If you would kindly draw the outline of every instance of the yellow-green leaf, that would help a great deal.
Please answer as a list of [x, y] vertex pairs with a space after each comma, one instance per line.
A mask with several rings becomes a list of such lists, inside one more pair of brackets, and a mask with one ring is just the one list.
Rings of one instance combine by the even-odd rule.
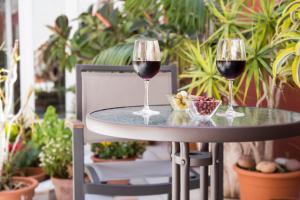
[[300, 56], [300, 41], [298, 41], [295, 47], [295, 54], [298, 56]]
[[291, 48], [287, 48], [280, 51], [275, 60], [273, 63], [272, 67], [273, 69], [273, 77], [275, 78], [278, 72], [280, 67], [285, 63], [289, 56], [295, 53], [295, 48], [293, 47], [289, 47]]
[[292, 64], [292, 76], [293, 80], [298, 87], [300, 88], [300, 57], [298, 56], [296, 56]]

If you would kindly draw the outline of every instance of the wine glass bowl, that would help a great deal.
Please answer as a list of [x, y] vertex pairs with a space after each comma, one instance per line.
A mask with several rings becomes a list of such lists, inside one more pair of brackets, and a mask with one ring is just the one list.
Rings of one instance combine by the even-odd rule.
[[135, 71], [138, 75], [139, 76], [145, 80], [150, 80], [152, 78], [159, 72], [160, 68], [160, 61], [133, 61], [133, 66]]
[[133, 114], [146, 116], [144, 115], [153, 115], [160, 114], [158, 113], [160, 112], [151, 110], [149, 106], [148, 94], [149, 88], [149, 82], [151, 78], [152, 78], [159, 72], [161, 64], [160, 50], [158, 41], [154, 39], [138, 39], [137, 41], [136, 39], [134, 46], [132, 62], [134, 70], [140, 78], [141, 77], [144, 81], [145, 89], [144, 104], [144, 108], [141, 110], [133, 113]]
[[232, 39], [224, 39], [218, 42], [217, 53], [216, 65], [219, 72], [222, 76], [229, 80], [229, 99], [228, 97], [229, 102], [228, 109], [223, 113], [218, 113], [217, 115], [221, 116], [230, 117], [239, 117], [244, 116], [244, 113], [242, 113], [234, 111], [232, 101], [233, 103], [233, 81], [241, 75], [244, 71], [246, 64], [246, 55], [245, 44], [243, 40], [241, 39], [236, 38]]
[[216, 62], [217, 68], [221, 75], [225, 77], [226, 79], [230, 80], [234, 80], [242, 74], [245, 68], [246, 62], [245, 60], [217, 60]]

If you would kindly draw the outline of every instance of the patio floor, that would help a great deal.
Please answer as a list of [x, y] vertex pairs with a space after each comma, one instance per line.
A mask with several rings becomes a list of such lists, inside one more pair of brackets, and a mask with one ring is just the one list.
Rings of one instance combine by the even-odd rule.
[[[171, 150], [169, 145], [166, 143], [156, 143], [158, 144], [148, 146], [143, 156], [143, 159], [148, 160], [150, 160], [169, 159], [170, 153]], [[146, 196], [136, 197], [113, 197], [115, 198], [110, 197], [95, 195], [87, 195], [87, 200], [168, 200], [167, 195]], [[39, 186], [36, 190], [36, 194], [34, 200], [55, 200], [55, 197], [53, 189], [53, 185], [52, 185], [50, 180], [48, 180], [48, 181], [41, 184]], [[194, 190], [192, 190], [190, 194], [191, 200], [199, 200], [200, 198], [199, 194], [200, 194], [199, 188]], [[90, 147], [86, 145], [85, 152], [85, 160], [86, 164], [91, 162], [90, 158], [91, 156]], [[145, 180], [149, 183], [160, 182], [164, 181], [164, 178], [152, 178]]]

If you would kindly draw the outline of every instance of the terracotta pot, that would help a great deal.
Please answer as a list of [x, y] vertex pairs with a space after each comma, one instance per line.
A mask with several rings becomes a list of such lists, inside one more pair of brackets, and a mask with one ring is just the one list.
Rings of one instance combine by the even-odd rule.
[[24, 168], [20, 169], [20, 170], [17, 174], [18, 176], [22, 176], [36, 179], [39, 182], [41, 182], [47, 179], [47, 175], [45, 171], [42, 168], [38, 167], [28, 167]]
[[[122, 159], [105, 159], [99, 158], [94, 155], [92, 157], [91, 155], [91, 160], [95, 163], [113, 162], [119, 162], [128, 161], [132, 161], [136, 160], [136, 157], [132, 158]], [[107, 181], [108, 184], [116, 184], [125, 185], [129, 184], [129, 180], [110, 180], [112, 181]]]
[[62, 179], [51, 177], [52, 182], [55, 187], [55, 193], [57, 200], [72, 200], [73, 198], [73, 183], [72, 179]]
[[37, 187], [38, 183], [35, 179], [26, 177], [13, 177], [13, 181], [16, 182], [21, 182], [27, 184], [28, 186], [17, 190], [5, 191], [1, 191], [0, 194], [0, 200], [21, 200], [19, 199], [26, 200], [32, 200], [34, 193], [35, 188]]
[[240, 186], [240, 199], [243, 200], [272, 200], [270, 199], [277, 200], [281, 199], [290, 200], [300, 200], [300, 171], [283, 173], [274, 173], [270, 174], [257, 172], [246, 170], [240, 168], [235, 165], [234, 168], [235, 172], [237, 173]]

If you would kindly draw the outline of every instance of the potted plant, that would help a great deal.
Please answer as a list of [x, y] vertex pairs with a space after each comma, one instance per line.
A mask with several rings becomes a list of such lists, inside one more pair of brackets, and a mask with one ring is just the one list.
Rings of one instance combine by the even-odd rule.
[[237, 173], [240, 186], [240, 199], [243, 200], [262, 199], [260, 200], [275, 199], [296, 199], [300, 198], [300, 162], [295, 159], [279, 158], [275, 159], [275, 161], [256, 161], [249, 155], [244, 155], [239, 158], [238, 163], [234, 167], [235, 172]]
[[34, 178], [35, 179], [39, 182], [46, 180], [48, 176], [46, 172], [39, 165], [40, 163], [38, 155], [39, 155], [40, 151], [36, 149], [32, 141], [29, 142], [29, 141], [24, 144], [22, 149], [17, 153], [16, 158], [18, 161], [17, 166], [18, 164], [18, 169], [14, 174], [17, 176]]
[[[1, 88], [0, 111], [0, 200], [15, 200], [26, 199], [31, 200], [34, 194], [34, 189], [37, 187], [38, 183], [35, 179], [22, 177], [14, 177], [13, 174], [16, 167], [17, 160], [16, 159], [16, 153], [21, 147], [21, 136], [20, 131], [17, 130], [16, 133], [11, 133], [14, 128], [13, 124], [16, 123], [16, 119], [23, 113], [27, 105], [28, 101], [23, 104], [17, 114], [12, 114], [12, 110], [14, 103], [13, 98], [13, 88], [14, 84], [17, 79], [18, 51], [18, 43], [15, 43], [12, 54], [13, 61], [11, 66], [9, 70], [1, 69], [0, 74], [0, 79], [1, 85], [4, 85], [4, 89]], [[13, 141], [10, 141], [11, 135], [15, 134], [15, 137], [13, 137]], [[30, 92], [27, 100], [29, 99], [31, 92]]]
[[44, 120], [37, 124], [38, 130], [41, 135], [43, 135], [43, 142], [44, 144], [39, 155], [39, 157], [41, 162], [40, 166], [51, 176], [51, 179], [55, 187], [55, 193], [58, 200], [71, 200], [73, 195], [72, 176], [72, 148], [71, 129], [65, 128], [65, 124], [64, 120], [58, 118], [55, 108], [51, 106], [49, 106], [44, 117]]
[[16, 154], [16, 158], [18, 161], [17, 166], [18, 164], [18, 170], [14, 173], [16, 176], [29, 177], [33, 178], [40, 182], [46, 179], [47, 175], [45, 171], [39, 166], [40, 161], [38, 156], [40, 152], [40, 149], [34, 140], [32, 140], [32, 136], [34, 127], [34, 113], [27, 111], [25, 116], [25, 114], [20, 115], [16, 121], [12, 126], [11, 136], [15, 137], [13, 132], [19, 132], [21, 139], [20, 144], [22, 149]]
[[[273, 161], [271, 152], [268, 157], [263, 157], [259, 152], [259, 146], [252, 144], [251, 147], [251, 151], [254, 158], [253, 160], [251, 156], [242, 156], [234, 167], [234, 169], [237, 173], [240, 185], [240, 196], [242, 200], [253, 199], [300, 199], [300, 162], [294, 159], [278, 158]], [[278, 16], [274, 30], [274, 35], [272, 38], [271, 45], [276, 54], [272, 67], [272, 72], [273, 80], [269, 81], [269, 90], [263, 85], [268, 94], [264, 96], [270, 108], [279, 103], [280, 95], [276, 95], [273, 88], [281, 88], [282, 83], [292, 86], [300, 87], [299, 69], [300, 58], [299, 60], [300, 40], [299, 25], [297, 15], [298, 17], [300, 6], [300, 0], [295, 1], [287, 1], [284, 7]], [[273, 9], [271, 12], [274, 13]]]
[[91, 158], [94, 162], [108, 162], [117, 161], [134, 160], [137, 158], [142, 155], [142, 154], [145, 150], [145, 144], [141, 142], [133, 141], [129, 141], [131, 142], [104, 142], [96, 143], [92, 144], [91, 149], [94, 154]]
[[[188, 67], [179, 77], [187, 84], [181, 89], [186, 89], [190, 92], [201, 94], [202, 93], [220, 98], [225, 96], [227, 92], [223, 80], [218, 77], [219, 73], [215, 71], [215, 64], [214, 57], [218, 40], [222, 38], [239, 37], [245, 40], [247, 48], [247, 64], [244, 74], [234, 83], [235, 98], [236, 102], [245, 103], [248, 97], [249, 88], [253, 88], [256, 94], [257, 106], [267, 105], [270, 108], [276, 108], [279, 104], [282, 95], [282, 91], [284, 84], [295, 86], [299, 81], [299, 25], [297, 17], [299, 1], [293, 1], [289, 0], [280, 2], [273, 0], [260, 0], [253, 6], [245, 5], [245, 1], [240, 0], [234, 1], [219, 1], [205, 0], [210, 18], [213, 23], [214, 32], [203, 42], [186, 42], [179, 54], [186, 62]], [[224, 196], [229, 197], [238, 198], [239, 190], [236, 177], [232, 170], [232, 167], [242, 153], [248, 153], [253, 152], [253, 148], [260, 149], [256, 153], [262, 156], [268, 160], [272, 160], [273, 150], [273, 141], [265, 142], [237, 143], [230, 143], [224, 144]], [[212, 48], [212, 56], [206, 53], [208, 48]], [[205, 59], [201, 58], [205, 55]]]
[[[94, 154], [91, 158], [94, 163], [103, 162], [112, 162], [125, 161], [134, 160], [141, 156], [145, 150], [145, 143], [141, 142], [134, 141], [126, 142], [109, 142], [105, 142], [95, 143], [91, 145], [91, 150]], [[130, 180], [114, 180], [112, 181], [108, 181], [108, 184], [128, 184]]]

